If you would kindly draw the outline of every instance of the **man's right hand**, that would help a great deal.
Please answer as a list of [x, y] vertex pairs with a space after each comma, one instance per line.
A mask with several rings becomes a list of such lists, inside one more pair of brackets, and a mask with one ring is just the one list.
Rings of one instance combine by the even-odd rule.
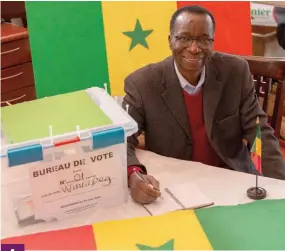
[[152, 202], [158, 198], [161, 194], [159, 190], [159, 183], [153, 176], [147, 175], [142, 175], [144, 179], [148, 181], [150, 184], [147, 183], [139, 179], [135, 173], [132, 173], [129, 178], [129, 184], [131, 192], [131, 196], [134, 200], [135, 201], [142, 204], [147, 204]]

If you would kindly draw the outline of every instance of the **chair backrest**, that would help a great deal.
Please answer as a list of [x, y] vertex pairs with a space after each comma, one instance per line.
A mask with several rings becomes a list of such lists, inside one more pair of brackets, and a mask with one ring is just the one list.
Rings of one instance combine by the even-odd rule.
[[[285, 97], [285, 58], [271, 58], [265, 57], [247, 56], [243, 56], [244, 59], [246, 59], [249, 65], [255, 84], [256, 93], [260, 101], [264, 111], [268, 114], [269, 121], [272, 128], [274, 129], [276, 137], [279, 138], [280, 136], [281, 125], [282, 123], [283, 109]], [[273, 112], [269, 111], [269, 103], [273, 104]]]

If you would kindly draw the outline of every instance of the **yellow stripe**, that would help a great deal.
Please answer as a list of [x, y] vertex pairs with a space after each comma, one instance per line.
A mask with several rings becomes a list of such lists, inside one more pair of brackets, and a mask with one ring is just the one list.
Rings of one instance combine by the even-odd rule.
[[[177, 8], [176, 1], [164, 2], [136, 2], [132, 1], [128, 2], [107, 2], [102, 1], [102, 6], [107, 54], [108, 65], [111, 90], [112, 95], [124, 95], [124, 80], [128, 74], [147, 64], [160, 61], [171, 54], [168, 43], [169, 26], [170, 18]], [[149, 48], [149, 50], [141, 45], [136, 45], [130, 52], [131, 38], [130, 38], [122, 33], [126, 31], [133, 31], [135, 27], [137, 19], [139, 20], [143, 30], [153, 30], [150, 35], [145, 38]]]
[[260, 138], [256, 138], [256, 154], [261, 157], [261, 149], [262, 151], [261, 146], [261, 139]]
[[[160, 247], [164, 244], [168, 245], [172, 244], [171, 240], [173, 240], [174, 250], [213, 250], [193, 210], [185, 210], [183, 211], [178, 211], [158, 216], [153, 216], [115, 221], [99, 223], [93, 225], [94, 234], [96, 242], [97, 250], [139, 250], [138, 244], [158, 249]], [[166, 250], [165, 246], [163, 249]]]

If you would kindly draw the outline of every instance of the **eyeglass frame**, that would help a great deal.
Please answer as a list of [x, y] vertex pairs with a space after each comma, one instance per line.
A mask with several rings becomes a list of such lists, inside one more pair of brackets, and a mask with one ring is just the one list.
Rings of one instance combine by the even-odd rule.
[[[174, 37], [176, 41], [181, 43], [182, 44], [187, 47], [191, 46], [194, 40], [196, 41], [198, 47], [202, 49], [207, 48], [210, 44], [210, 43], [214, 42], [214, 39], [213, 38], [201, 39], [201, 40], [198, 38], [190, 38], [190, 40], [186, 41], [181, 41], [182, 38], [186, 38], [189, 39], [189, 37], [182, 36], [176, 35], [171, 35], [171, 37]], [[201, 41], [206, 41], [206, 43], [201, 43]]]

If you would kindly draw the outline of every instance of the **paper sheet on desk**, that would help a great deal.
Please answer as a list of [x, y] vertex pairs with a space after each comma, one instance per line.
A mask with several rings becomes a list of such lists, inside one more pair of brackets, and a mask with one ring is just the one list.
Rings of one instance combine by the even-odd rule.
[[144, 205], [147, 211], [152, 215], [157, 215], [173, 211], [187, 209], [194, 209], [209, 206], [214, 204], [213, 200], [212, 200], [203, 193], [196, 184], [192, 183], [183, 183], [181, 184], [171, 185], [163, 190], [162, 196], [152, 203]]

